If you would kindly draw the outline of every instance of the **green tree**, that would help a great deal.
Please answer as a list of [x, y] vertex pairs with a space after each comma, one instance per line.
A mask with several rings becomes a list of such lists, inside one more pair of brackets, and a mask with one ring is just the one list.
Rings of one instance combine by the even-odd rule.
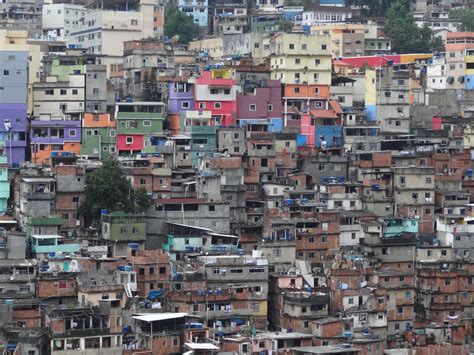
[[157, 77], [156, 68], [152, 68], [150, 73], [145, 72], [144, 79], [142, 83], [141, 98], [142, 101], [153, 102], [157, 102], [162, 100], [162, 93], [160, 89], [157, 81]]
[[458, 9], [450, 11], [450, 17], [452, 20], [459, 21], [461, 24], [460, 28], [457, 28], [461, 31], [465, 31], [469, 32], [474, 31], [474, 9]]
[[410, 0], [398, 0], [393, 2], [387, 12], [388, 22], [386, 26], [386, 31], [392, 43], [392, 49], [398, 53], [422, 53], [431, 52], [434, 47], [439, 46], [439, 40], [433, 40], [432, 32], [430, 28], [426, 26], [419, 28], [415, 23], [413, 19], [413, 15], [410, 10]]
[[86, 223], [89, 223], [100, 218], [100, 213], [101, 209], [106, 209], [110, 211], [117, 210], [122, 210], [129, 213], [137, 213], [146, 211], [151, 204], [151, 202], [145, 190], [134, 191], [130, 182], [126, 177], [118, 161], [111, 159], [103, 160], [103, 165], [86, 176], [85, 202], [79, 207], [79, 213], [86, 218]]
[[278, 23], [277, 21], [278, 28], [280, 31], [287, 32], [287, 33], [291, 32], [291, 31], [293, 27], [293, 23], [290, 21], [279, 21]]
[[179, 36], [178, 42], [182, 44], [188, 44], [195, 36], [199, 31], [198, 27], [194, 22], [193, 16], [189, 16], [179, 10], [176, 5], [171, 2], [168, 2], [165, 7], [164, 28], [164, 34], [170, 38], [175, 36]]

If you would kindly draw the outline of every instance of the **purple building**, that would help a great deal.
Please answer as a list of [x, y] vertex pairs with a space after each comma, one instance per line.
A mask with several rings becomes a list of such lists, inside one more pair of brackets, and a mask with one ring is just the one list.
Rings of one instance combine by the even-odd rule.
[[79, 155], [81, 142], [81, 121], [77, 120], [70, 121], [58, 120], [35, 120], [31, 122], [30, 136], [31, 140], [31, 161], [38, 163], [50, 164], [52, 157], [56, 156]]
[[194, 108], [194, 85], [186, 82], [172, 82], [168, 84], [169, 86], [168, 114], [177, 114], [182, 111], [193, 110]]
[[281, 91], [281, 85], [279, 80], [268, 80], [263, 82], [263, 86], [257, 86], [261, 83], [256, 84], [254, 91], [245, 93], [237, 94], [237, 124], [242, 125], [269, 126], [275, 121], [281, 121], [282, 117], [283, 109]]
[[26, 151], [27, 111], [27, 107], [26, 103], [22, 104], [18, 103], [0, 103], [0, 141], [3, 141], [5, 145], [5, 154], [8, 160], [10, 166], [17, 166], [26, 159]]

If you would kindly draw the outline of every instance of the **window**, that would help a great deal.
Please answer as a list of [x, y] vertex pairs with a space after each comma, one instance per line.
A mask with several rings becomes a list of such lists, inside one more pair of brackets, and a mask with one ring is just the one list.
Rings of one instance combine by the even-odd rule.
[[181, 107], [184, 108], [189, 108], [189, 103], [188, 101], [184, 101], [181, 103]]
[[78, 94], [78, 90], [76, 89], [72, 89], [72, 95], [77, 95]]
[[127, 234], [128, 230], [127, 232], [127, 227], [123, 227], [125, 226], [121, 227], [120, 231], [122, 235], [125, 234]]
[[294, 89], [294, 93], [300, 93], [300, 88], [299, 87], [295, 87]]
[[401, 185], [404, 185], [406, 182], [406, 180], [404, 176], [400, 176], [399, 181]]
[[403, 307], [399, 306], [398, 308], [397, 306], [397, 313], [399, 314], [403, 314]]
[[4, 76], [8, 76], [9, 74], [9, 70], [4, 70], [3, 73]]
[[215, 210], [215, 205], [209, 205], [208, 208], [210, 212], [214, 212]]
[[326, 50], [327, 49], [327, 45], [323, 44], [321, 47], [322, 50]]
[[351, 239], [354, 240], [356, 239], [356, 234], [357, 233], [353, 232], [351, 234]]
[[61, 89], [60, 91], [60, 95], [66, 95], [67, 94], [67, 90], [65, 89]]
[[389, 254], [388, 249], [386, 246], [385, 248], [382, 248], [381, 252], [382, 250], [382, 255], [388, 255]]
[[221, 103], [219, 102], [215, 102], [214, 105], [214, 109], [221, 109]]
[[319, 164], [318, 169], [320, 171], [325, 171], [326, 169], [325, 168], [325, 164]]
[[134, 19], [131, 20], [131, 25], [133, 26], [137, 26], [138, 24], [138, 20]]
[[76, 130], [69, 130], [69, 137], [76, 137]]
[[73, 196], [72, 199], [73, 204], [74, 203], [78, 203], [79, 201], [79, 196]]
[[432, 178], [431, 177], [427, 177], [425, 180], [427, 184], [431, 184], [432, 180]]
[[97, 88], [93, 88], [93, 94], [99, 94], [99, 89]]
[[45, 91], [45, 95], [54, 95], [54, 89], [48, 89], [46, 90]]
[[144, 120], [143, 122], [143, 126], [146, 127], [150, 127], [151, 125], [151, 121], [149, 120]]
[[126, 144], [133, 144], [133, 137], [131, 136], [127, 136], [126, 139]]
[[348, 300], [348, 304], [354, 304], [354, 299], [353, 298], [349, 298]]
[[256, 104], [250, 104], [249, 107], [249, 111], [254, 111], [252, 112], [256, 111]]
[[218, 268], [213, 268], [212, 272], [214, 273], [212, 274], [220, 274], [220, 269]]
[[445, 279], [444, 285], [445, 284], [447, 286], [451, 285], [451, 281], [449, 278]]
[[293, 50], [295, 46], [293, 45], [295, 44], [289, 44], [289, 49], [292, 50]]
[[418, 193], [412, 193], [412, 198], [414, 199], [418, 199]]
[[320, 65], [321, 62], [320, 59], [315, 59], [315, 64], [316, 66]]
[[273, 105], [272, 104], [268, 104], [267, 107], [267, 111], [271, 111], [269, 112], [273, 111]]
[[206, 109], [206, 103], [202, 102], [200, 102], [199, 105], [199, 109]]
[[297, 65], [301, 64], [301, 59], [299, 58], [295, 58], [295, 64]]

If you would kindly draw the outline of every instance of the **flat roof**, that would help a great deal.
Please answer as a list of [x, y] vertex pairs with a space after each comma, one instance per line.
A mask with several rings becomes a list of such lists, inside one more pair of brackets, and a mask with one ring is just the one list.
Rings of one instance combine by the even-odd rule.
[[164, 103], [160, 102], [144, 102], [138, 101], [136, 102], [116, 102], [116, 105], [131, 106], [137, 105], [150, 106], [161, 106], [165, 105]]
[[169, 225], [172, 225], [187, 228], [196, 229], [201, 230], [207, 232], [213, 232], [213, 230], [207, 228], [195, 226], [180, 223], [170, 222], [166, 221], [165, 223]]
[[322, 354], [343, 353], [356, 353], [360, 352], [360, 349], [356, 348], [348, 347], [344, 347], [336, 345], [334, 346], [317, 346], [301, 347], [291, 348], [292, 351], [296, 353], [313, 354]]
[[144, 313], [131, 317], [134, 319], [146, 322], [161, 321], [171, 319], [183, 318], [188, 314], [186, 313]]
[[238, 236], [232, 235], [223, 234], [212, 232], [207, 233], [208, 235], [220, 237], [235, 238], [239, 238]]
[[309, 338], [313, 338], [312, 334], [301, 333], [297, 332], [291, 332], [287, 333], [281, 332], [265, 332], [261, 333], [257, 333], [257, 335], [253, 338], [258, 339], [288, 339]]
[[220, 350], [220, 348], [215, 345], [211, 343], [186, 343], [183, 345], [188, 348], [194, 350]]
[[32, 235], [31, 238], [38, 239], [61, 239], [65, 237], [58, 235], [57, 235]]

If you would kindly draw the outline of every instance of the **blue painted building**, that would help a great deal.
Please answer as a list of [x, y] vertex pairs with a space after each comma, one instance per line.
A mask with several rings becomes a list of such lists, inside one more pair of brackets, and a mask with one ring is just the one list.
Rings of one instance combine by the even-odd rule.
[[0, 141], [5, 142], [3, 153], [7, 157], [9, 166], [18, 166], [21, 162], [25, 160], [26, 146], [27, 114], [28, 57], [29, 53], [26, 51], [0, 51], [0, 86], [3, 90], [0, 90]]
[[385, 226], [383, 236], [386, 237], [392, 237], [398, 235], [402, 233], [418, 233], [418, 227], [419, 221], [415, 218], [398, 218], [395, 217], [391, 218], [384, 218]]
[[194, 23], [201, 27], [208, 27], [208, 0], [193, 0], [189, 1], [183, 0], [178, 0], [178, 7], [180, 10], [188, 15], [193, 17]]
[[343, 143], [343, 127], [336, 125], [317, 125], [315, 130], [316, 140], [315, 138], [316, 147], [324, 149], [328, 148], [332, 148], [341, 147]]

